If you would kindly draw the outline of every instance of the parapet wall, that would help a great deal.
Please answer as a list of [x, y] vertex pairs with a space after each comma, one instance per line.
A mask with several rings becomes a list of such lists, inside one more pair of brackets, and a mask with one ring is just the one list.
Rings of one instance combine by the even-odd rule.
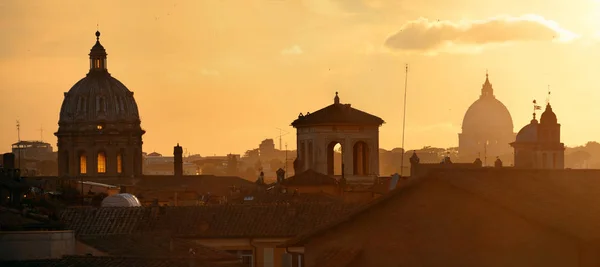
[[67, 255], [74, 255], [76, 243], [74, 232], [69, 230], [67, 231], [8, 231], [0, 232], [0, 260], [5, 261], [17, 261], [41, 259], [57, 259]]

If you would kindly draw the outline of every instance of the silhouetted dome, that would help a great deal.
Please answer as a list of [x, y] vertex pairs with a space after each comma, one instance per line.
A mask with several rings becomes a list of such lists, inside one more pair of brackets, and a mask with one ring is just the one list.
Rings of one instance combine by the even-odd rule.
[[493, 93], [492, 86], [486, 74], [486, 80], [482, 87], [482, 93], [479, 99], [477, 100], [470, 106], [465, 114], [462, 125], [462, 129], [463, 133], [468, 132], [478, 132], [482, 131], [491, 132], [513, 132], [513, 125], [512, 118], [509, 111], [503, 103], [496, 99]]
[[527, 125], [522, 128], [518, 133], [516, 137], [516, 142], [537, 142], [538, 134], [538, 121], [534, 119], [533, 119], [530, 124]]
[[70, 123], [74, 121], [90, 122], [114, 123], [122, 122], [129, 123], [139, 123], [140, 120], [138, 111], [138, 107], [131, 91], [122, 83], [110, 75], [107, 70], [106, 65], [106, 52], [104, 48], [98, 40], [100, 33], [96, 32], [97, 41], [90, 52], [90, 71], [84, 78], [80, 80], [66, 93], [61, 107], [59, 123]]
[[501, 131], [513, 131], [513, 125], [512, 118], [507, 108], [498, 100], [492, 97], [482, 97], [472, 104], [467, 111], [464, 117], [462, 125], [463, 132], [483, 130], [493, 131], [497, 129]]
[[557, 118], [555, 113], [553, 112], [551, 107], [549, 103], [548, 103], [545, 110], [542, 114], [540, 119], [540, 123], [545, 124], [556, 124], [557, 122]]

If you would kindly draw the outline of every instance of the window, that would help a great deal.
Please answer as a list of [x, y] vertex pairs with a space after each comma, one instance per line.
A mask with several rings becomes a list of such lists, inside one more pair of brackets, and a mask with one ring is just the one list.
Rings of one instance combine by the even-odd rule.
[[106, 156], [104, 152], [99, 152], [97, 156], [97, 172], [100, 173], [105, 173], [106, 171]]
[[79, 159], [79, 173], [82, 174], [86, 174], [87, 172], [87, 158], [85, 154], [80, 154]]
[[121, 153], [118, 153], [117, 156], [117, 173], [122, 173], [122, 157]]

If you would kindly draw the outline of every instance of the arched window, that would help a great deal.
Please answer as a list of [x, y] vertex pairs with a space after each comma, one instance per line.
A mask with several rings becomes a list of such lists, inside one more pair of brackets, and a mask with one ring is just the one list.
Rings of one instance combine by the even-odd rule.
[[118, 153], [117, 156], [117, 173], [122, 173], [122, 157], [121, 153]]
[[97, 172], [100, 173], [105, 173], [106, 171], [106, 156], [104, 152], [98, 152], [97, 159]]
[[82, 153], [79, 157], [79, 173], [82, 174], [86, 174], [87, 172], [87, 159], [86, 155]]

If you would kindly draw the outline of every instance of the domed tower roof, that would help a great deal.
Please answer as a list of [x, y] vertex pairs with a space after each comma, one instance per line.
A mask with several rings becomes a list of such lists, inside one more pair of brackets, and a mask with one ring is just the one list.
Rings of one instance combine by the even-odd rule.
[[138, 111], [138, 107], [131, 91], [122, 83], [110, 75], [107, 70], [106, 59], [107, 55], [105, 49], [99, 42], [100, 32], [96, 31], [96, 37], [97, 41], [90, 51], [90, 69], [87, 75], [76, 83], [65, 95], [61, 108], [59, 121], [59, 125], [66, 123], [78, 122], [101, 123], [128, 123], [139, 124], [140, 120]]
[[530, 124], [527, 125], [522, 128], [518, 133], [516, 137], [516, 142], [525, 143], [532, 143], [537, 142], [538, 138], [538, 127], [539, 123], [538, 122], [535, 118], [531, 120]]
[[549, 102], [541, 116], [540, 121], [541, 124], [557, 124], [557, 119], [556, 115], [553, 111], [551, 106]]
[[486, 72], [486, 80], [482, 86], [480, 98], [477, 100], [470, 106], [465, 114], [462, 125], [462, 129], [463, 133], [468, 132], [479, 132], [483, 131], [502, 132], [513, 132], [513, 122], [510, 113], [504, 104], [495, 98], [492, 85], [489, 81], [489, 77]]

